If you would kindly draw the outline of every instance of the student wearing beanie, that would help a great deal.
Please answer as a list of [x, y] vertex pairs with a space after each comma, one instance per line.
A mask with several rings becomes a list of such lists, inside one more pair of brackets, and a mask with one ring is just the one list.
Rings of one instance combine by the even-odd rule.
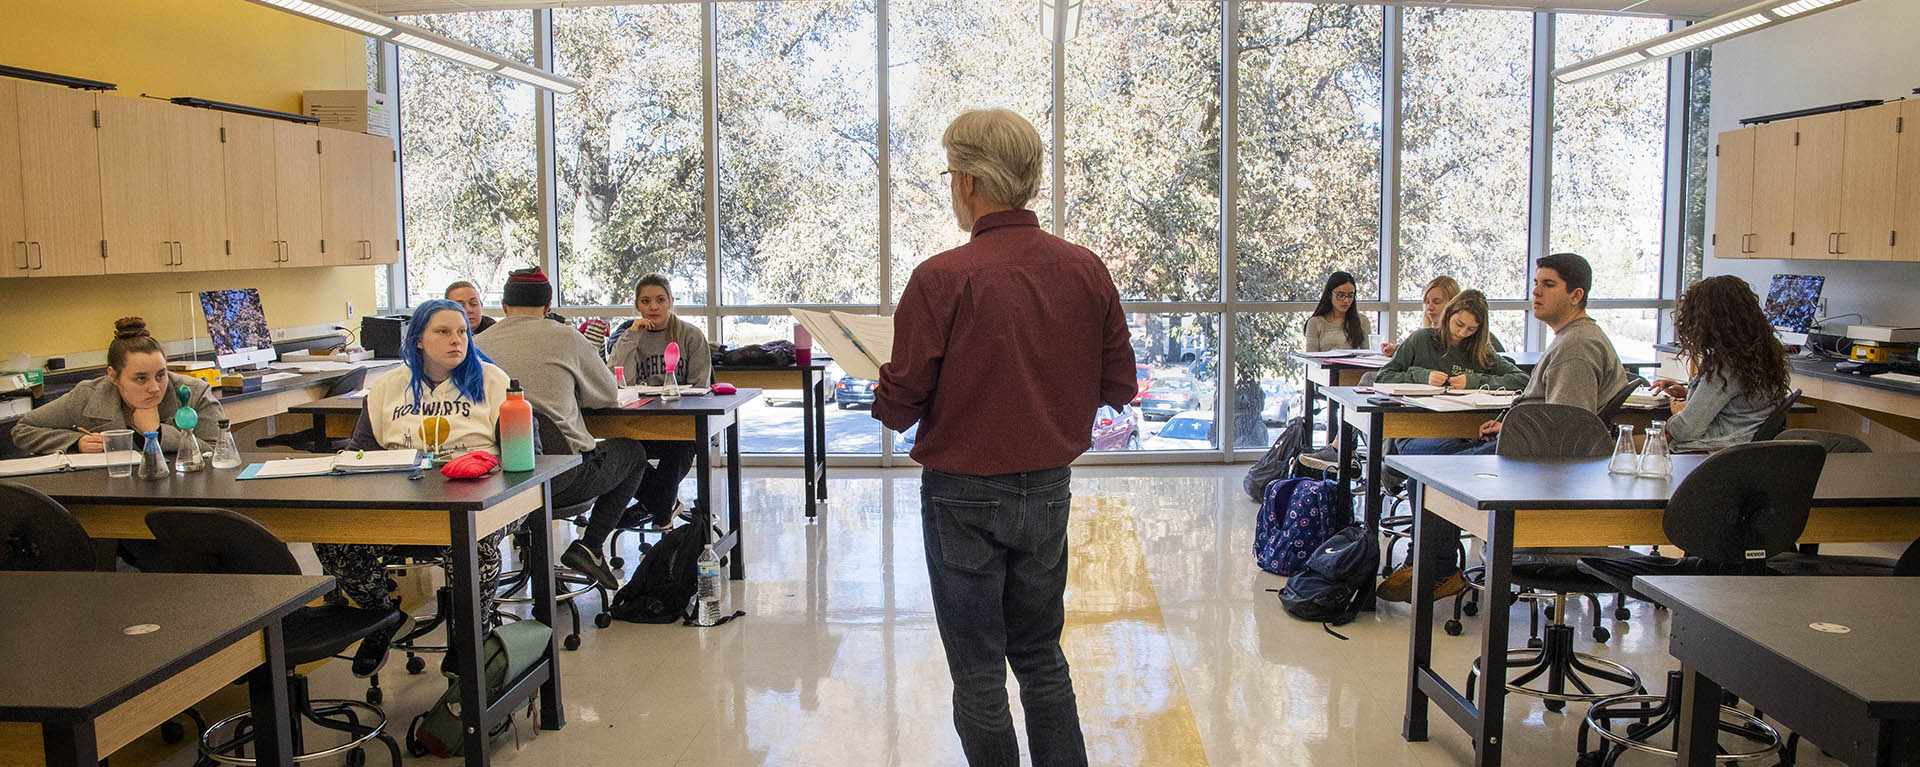
[[564, 506], [594, 499], [585, 532], [561, 554], [562, 564], [588, 575], [610, 590], [619, 588], [617, 576], [606, 564], [604, 546], [631, 502], [646, 470], [647, 449], [637, 440], [619, 438], [597, 441], [587, 430], [581, 408], [618, 406], [617, 383], [592, 343], [574, 329], [546, 318], [552, 302], [553, 287], [540, 267], [512, 271], [503, 290], [501, 317], [484, 337], [475, 338], [483, 353], [520, 383], [534, 412], [553, 422], [565, 438], [565, 445], [543, 445], [545, 450], [579, 453], [583, 464], [553, 480], [553, 505]]

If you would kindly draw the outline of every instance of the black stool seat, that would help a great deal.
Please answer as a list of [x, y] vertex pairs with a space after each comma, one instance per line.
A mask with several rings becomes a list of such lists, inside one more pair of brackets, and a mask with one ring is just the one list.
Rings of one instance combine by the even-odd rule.
[[338, 655], [365, 636], [394, 630], [403, 620], [403, 614], [396, 610], [371, 610], [342, 605], [307, 606], [295, 611], [283, 621], [285, 651], [288, 668]]

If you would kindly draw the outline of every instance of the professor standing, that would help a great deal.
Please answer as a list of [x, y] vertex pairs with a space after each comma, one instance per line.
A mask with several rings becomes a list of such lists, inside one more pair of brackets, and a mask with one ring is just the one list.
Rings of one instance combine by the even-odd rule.
[[1006, 695], [1005, 671], [1010, 664], [1020, 684], [1032, 760], [1038, 766], [1087, 764], [1069, 668], [1060, 647], [1067, 569], [1070, 463], [1089, 448], [1094, 411], [1102, 404], [1124, 408], [1136, 393], [1134, 358], [1116, 287], [1102, 261], [1090, 251], [1044, 232], [1027, 206], [1039, 184], [1043, 155], [1038, 133], [1011, 110], [966, 111], [943, 135], [953, 211], [970, 242], [930, 258], [914, 271], [894, 315], [895, 342], [890, 363], [883, 366], [872, 413], [892, 430], [920, 424], [912, 457], [924, 467], [921, 489], [924, 540], [934, 608], [954, 685], [954, 720], [967, 760], [975, 767], [1018, 766], [1019, 752]]

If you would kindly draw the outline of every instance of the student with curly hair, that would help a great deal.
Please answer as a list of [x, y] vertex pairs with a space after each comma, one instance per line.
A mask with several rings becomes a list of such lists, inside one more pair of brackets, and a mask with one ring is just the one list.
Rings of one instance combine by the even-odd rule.
[[1730, 274], [1704, 279], [1690, 287], [1677, 302], [1674, 325], [1678, 344], [1689, 359], [1693, 377], [1687, 384], [1670, 379], [1656, 379], [1650, 387], [1673, 398], [1674, 412], [1665, 432], [1677, 451], [1708, 451], [1748, 442], [1789, 391], [1790, 374], [1783, 347], [1775, 337], [1755, 294], [1743, 280]]

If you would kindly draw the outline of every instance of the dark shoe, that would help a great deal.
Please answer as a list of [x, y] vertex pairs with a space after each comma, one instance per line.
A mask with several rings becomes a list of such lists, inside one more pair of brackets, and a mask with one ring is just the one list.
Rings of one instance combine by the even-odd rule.
[[583, 542], [576, 540], [562, 553], [561, 560], [563, 565], [590, 577], [601, 586], [609, 590], [616, 590], [620, 587], [616, 574], [612, 572], [601, 555], [587, 547]]
[[351, 668], [352, 674], [356, 677], [364, 678], [372, 676], [382, 668], [388, 657], [388, 652], [394, 637], [406, 628], [410, 621], [404, 617], [391, 630], [374, 632], [363, 638], [353, 658]]

